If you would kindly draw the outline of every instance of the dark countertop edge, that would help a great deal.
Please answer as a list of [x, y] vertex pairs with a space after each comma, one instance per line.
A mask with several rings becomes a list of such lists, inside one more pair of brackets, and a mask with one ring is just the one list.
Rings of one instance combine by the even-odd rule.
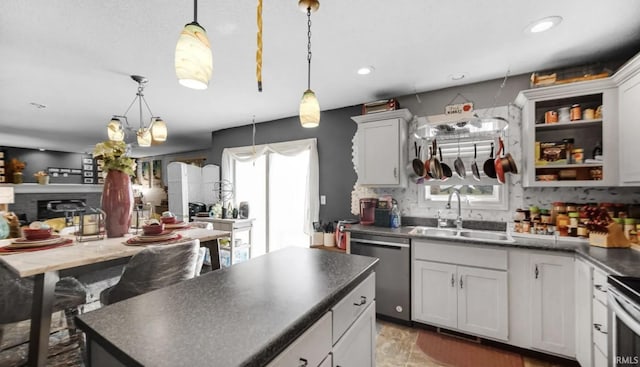
[[[321, 318], [346, 295], [354, 289], [372, 273], [375, 265], [379, 262], [377, 258], [359, 273], [347, 281], [347, 284], [336, 291], [327, 295], [324, 299], [295, 321], [277, 337], [265, 343], [259, 352], [249, 356], [240, 366], [264, 366], [273, 360], [299, 337], [310, 327]], [[84, 331], [90, 337], [88, 341], [93, 340], [119, 361], [128, 366], [145, 366], [128, 355], [106, 339], [101, 334], [85, 323], [79, 318], [75, 316], [75, 321], [80, 329]]]
[[598, 259], [591, 256], [585, 248], [589, 248], [589, 244], [569, 243], [556, 243], [553, 245], [539, 244], [541, 245], [531, 244], [523, 244], [517, 241], [513, 243], [500, 243], [476, 241], [472, 241], [457, 237], [453, 238], [443, 237], [429, 237], [413, 235], [409, 233], [415, 226], [406, 226], [398, 228], [393, 228], [369, 226], [364, 226], [360, 225], [355, 227], [346, 227], [345, 231], [357, 233], [406, 238], [417, 239], [428, 239], [456, 243], [461, 243], [472, 246], [487, 246], [506, 247], [516, 249], [524, 249], [557, 252], [564, 252], [576, 255], [609, 274], [616, 275], [626, 275], [606, 264]]
[[294, 322], [279, 336], [265, 344], [261, 351], [249, 357], [247, 361], [240, 366], [246, 367], [253, 366], [264, 366], [273, 360], [298, 338], [308, 329], [319, 320], [328, 312], [345, 296], [354, 289], [370, 274], [373, 272], [373, 267], [379, 261], [376, 257], [376, 260], [361, 272], [349, 280], [348, 284], [328, 296], [305, 314]]
[[74, 319], [77, 327], [87, 334], [87, 358], [90, 363], [90, 353], [91, 349], [90, 342], [94, 341], [98, 344], [120, 362], [126, 366], [142, 367], [144, 365], [132, 358], [110, 342], [99, 333], [89, 326], [76, 316]]

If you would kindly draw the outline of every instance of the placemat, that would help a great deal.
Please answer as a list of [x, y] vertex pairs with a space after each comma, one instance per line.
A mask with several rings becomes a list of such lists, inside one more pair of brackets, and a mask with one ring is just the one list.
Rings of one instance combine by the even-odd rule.
[[164, 245], [187, 241], [192, 239], [188, 237], [184, 237], [177, 233], [175, 238], [168, 240], [162, 240], [157, 242], [143, 241], [137, 241], [135, 236], [124, 242], [125, 245], [132, 246], [158, 245]]
[[0, 247], [0, 255], [6, 255], [26, 252], [30, 252], [44, 250], [51, 249], [59, 247], [71, 245], [74, 242], [71, 238], [57, 244], [45, 246], [26, 248], [14, 248]]

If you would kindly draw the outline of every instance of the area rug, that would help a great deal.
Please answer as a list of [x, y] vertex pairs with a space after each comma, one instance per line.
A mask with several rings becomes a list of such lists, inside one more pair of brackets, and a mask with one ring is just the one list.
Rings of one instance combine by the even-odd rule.
[[428, 356], [433, 359], [444, 365], [459, 367], [524, 367], [523, 357], [520, 354], [498, 349], [488, 346], [424, 330], [419, 330], [416, 342], [417, 347]]

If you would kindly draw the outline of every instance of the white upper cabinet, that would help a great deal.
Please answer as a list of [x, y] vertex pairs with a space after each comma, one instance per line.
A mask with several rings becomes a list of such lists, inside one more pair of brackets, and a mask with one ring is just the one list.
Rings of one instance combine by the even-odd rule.
[[636, 161], [640, 155], [640, 112], [638, 104], [640, 103], [640, 55], [638, 55], [622, 67], [613, 78], [619, 83], [618, 93], [619, 105], [619, 143], [620, 173], [620, 185], [632, 185], [636, 186], [640, 185], [640, 164]]
[[411, 113], [405, 109], [391, 111], [351, 117], [358, 125], [354, 149], [354, 153], [359, 184], [373, 186], [405, 186], [407, 181], [407, 174], [406, 170], [407, 162], [407, 123], [412, 117]]
[[[618, 164], [618, 94], [616, 85], [611, 78], [602, 79], [526, 90], [521, 92], [516, 100], [516, 104], [523, 108], [523, 186], [555, 187], [562, 186], [615, 186], [619, 183]], [[573, 105], [579, 105], [580, 111], [572, 120], [570, 110]], [[571, 153], [572, 149], [582, 149], [582, 160]], [[552, 113], [558, 122], [546, 123]], [[585, 110], [591, 110], [592, 114], [585, 114]], [[597, 113], [600, 106], [601, 115]]]

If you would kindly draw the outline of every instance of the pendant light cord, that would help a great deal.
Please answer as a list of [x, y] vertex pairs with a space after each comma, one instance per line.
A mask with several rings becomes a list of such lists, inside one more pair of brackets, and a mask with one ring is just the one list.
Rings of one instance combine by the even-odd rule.
[[262, 93], [262, 52], [263, 48], [262, 35], [262, 29], [263, 25], [262, 16], [262, 0], [258, 0], [257, 11], [257, 40], [256, 63], [256, 74], [258, 87], [258, 91]]
[[197, 0], [194, 0], [194, 23], [197, 23], [197, 8], [198, 10], [197, 4]]
[[308, 24], [307, 22], [308, 28], [308, 52], [307, 56], [308, 62], [308, 90], [310, 90], [310, 83], [311, 61], [312, 57], [311, 46], [311, 7], [308, 7], [307, 10]]

